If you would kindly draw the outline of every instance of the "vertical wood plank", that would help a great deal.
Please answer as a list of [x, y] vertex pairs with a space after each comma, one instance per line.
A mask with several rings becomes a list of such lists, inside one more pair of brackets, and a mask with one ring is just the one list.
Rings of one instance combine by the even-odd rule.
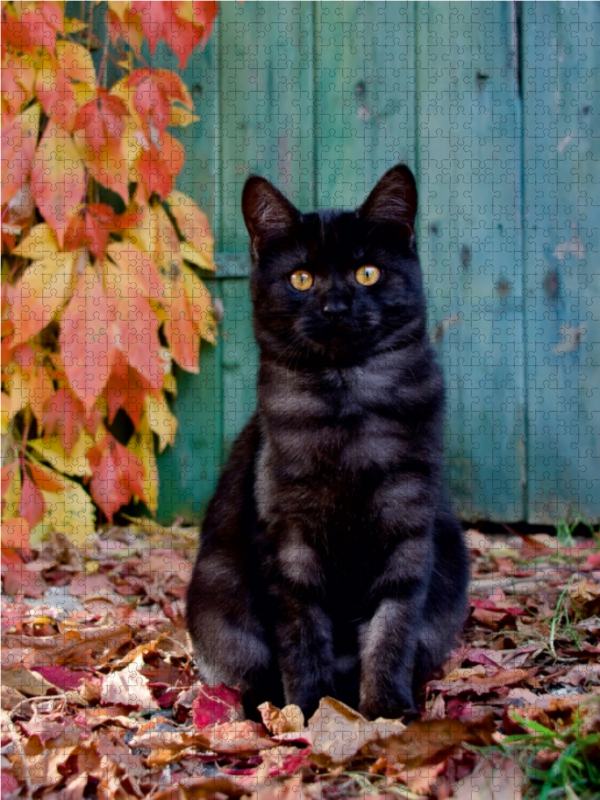
[[222, 38], [221, 59], [222, 100], [223, 228], [220, 249], [227, 252], [247, 252], [248, 240], [240, 208], [240, 200], [243, 184], [250, 173], [257, 173], [271, 180], [294, 202], [305, 211], [313, 207], [313, 169], [312, 2], [249, 3], [222, 3], [220, 9]]
[[600, 184], [598, 180], [600, 156], [600, 3], [527, 2], [522, 5], [522, 38], [525, 136], [524, 155], [527, 294], [527, 379], [529, 394], [529, 517], [532, 522], [550, 522], [580, 514], [590, 522], [600, 519], [600, 217]]
[[421, 202], [419, 225], [420, 249], [429, 297], [431, 333], [445, 371], [448, 390], [446, 435], [451, 493], [458, 510], [466, 519], [520, 520], [523, 516], [524, 444], [524, 402], [522, 300], [522, 263], [520, 217], [520, 120], [516, 73], [515, 28], [512, 3], [435, 3], [417, 4], [417, 54], [418, 152]]
[[245, 276], [221, 280], [224, 315], [221, 328], [222, 348], [223, 436], [223, 458], [226, 458], [236, 437], [254, 411], [256, 400], [256, 378], [259, 360], [257, 347], [252, 328], [252, 307], [249, 289], [249, 280]]
[[400, 161], [415, 167], [415, 129], [414, 8], [412, 3], [321, 2], [316, 4], [315, 35], [315, 109], [317, 184], [317, 203], [319, 207], [357, 207], [384, 171]]

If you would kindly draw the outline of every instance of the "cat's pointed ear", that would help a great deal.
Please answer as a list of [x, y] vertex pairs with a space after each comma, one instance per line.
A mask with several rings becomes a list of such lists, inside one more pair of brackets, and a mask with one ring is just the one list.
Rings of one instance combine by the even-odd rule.
[[242, 210], [246, 226], [250, 235], [251, 241], [252, 254], [256, 255], [267, 240], [288, 234], [298, 222], [300, 218], [300, 212], [267, 180], [258, 176], [251, 176], [245, 183], [242, 195]]
[[409, 167], [403, 164], [399, 164], [384, 174], [369, 195], [359, 210], [360, 216], [372, 223], [385, 223], [395, 225], [410, 235], [414, 235], [414, 229], [418, 203], [418, 197], [415, 179]]

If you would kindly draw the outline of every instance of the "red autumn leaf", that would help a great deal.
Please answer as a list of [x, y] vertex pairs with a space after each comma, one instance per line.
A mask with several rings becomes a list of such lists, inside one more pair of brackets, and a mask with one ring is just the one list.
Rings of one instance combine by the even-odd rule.
[[100, 258], [105, 256], [111, 230], [118, 230], [119, 224], [117, 215], [111, 207], [105, 204], [97, 204], [89, 204], [81, 208], [73, 219], [65, 235], [65, 249], [74, 250], [83, 247], [87, 247], [93, 255]]
[[15, 460], [1, 467], [1, 496], [3, 497], [5, 493], [8, 489], [19, 468], [19, 462]]
[[54, 228], [60, 247], [63, 243], [65, 232], [69, 225], [85, 195], [85, 172], [83, 163], [69, 133], [55, 121], [50, 120], [36, 151], [32, 172], [32, 193], [45, 220]]
[[151, 130], [151, 125], [162, 134], [171, 121], [171, 109], [173, 101], [180, 101], [191, 110], [193, 106], [193, 102], [181, 78], [173, 72], [161, 69], [152, 70], [148, 69], [139, 69], [132, 71], [126, 83], [126, 87], [134, 87], [133, 96], [133, 105], [135, 110], [147, 127], [147, 132]]
[[20, 15], [3, 3], [2, 24], [2, 34], [4, 41], [21, 50], [34, 52], [43, 47], [53, 53], [58, 32], [62, 32], [64, 28], [63, 12], [60, 3], [48, 2], [23, 3]]
[[108, 90], [99, 87], [97, 98], [81, 106], [77, 114], [74, 129], [75, 131], [84, 130], [86, 134], [85, 140], [92, 148], [97, 155], [101, 155], [105, 147], [111, 143], [117, 143], [122, 139], [125, 128], [125, 123], [123, 118], [129, 114], [125, 101], [115, 95], [111, 95]]
[[204, 46], [210, 35], [217, 10], [217, 2], [194, 2], [192, 6], [193, 13], [186, 15], [184, 5], [167, 1], [155, 2], [150, 6], [147, 2], [135, 0], [131, 4], [131, 11], [133, 19], [137, 16], [141, 29], [149, 44], [151, 55], [155, 52], [157, 43], [163, 38], [178, 57], [180, 69], [185, 69], [188, 58], [198, 44]]
[[30, 173], [34, 157], [39, 129], [39, 106], [35, 105], [19, 115], [11, 122], [3, 125], [1, 137], [2, 165], [1, 179], [2, 183], [2, 202], [7, 203], [21, 188]]
[[238, 690], [227, 687], [223, 682], [215, 686], [201, 685], [198, 693], [192, 705], [192, 715], [193, 723], [197, 730], [202, 730], [211, 725], [237, 721], [243, 719], [243, 712], [241, 704], [241, 695]]
[[64, 312], [60, 342], [64, 360], [64, 369], [73, 391], [89, 411], [92, 407], [96, 399], [101, 393], [106, 383], [116, 356], [116, 349], [109, 336], [110, 327], [115, 317], [114, 305], [110, 304], [104, 292], [100, 276], [88, 265], [73, 293], [72, 298]]
[[19, 507], [19, 513], [27, 522], [32, 528], [43, 519], [46, 508], [45, 502], [42, 494], [40, 490], [33, 481], [26, 470], [22, 470], [22, 482], [21, 495]]
[[107, 433], [101, 438], [100, 442], [90, 449], [87, 453], [88, 460], [93, 472], [93, 476], [90, 481], [90, 487], [93, 498], [111, 522], [114, 514], [120, 507], [128, 503], [133, 494], [148, 503], [143, 489], [144, 471], [143, 465], [139, 458]]
[[142, 151], [134, 166], [134, 175], [136, 172], [136, 178], [146, 190], [142, 195], [143, 202], [148, 202], [152, 193], [156, 193], [162, 198], [167, 197], [173, 188], [173, 176], [169, 164], [164, 161], [160, 155], [158, 148], [151, 144], [149, 148]]
[[43, 66], [37, 74], [35, 86], [35, 91], [47, 116], [55, 119], [65, 128], [69, 127], [69, 123], [77, 112], [77, 97], [75, 88], [68, 70], [55, 58], [46, 53]]
[[111, 95], [106, 89], [98, 89], [98, 97], [82, 106], [77, 113], [74, 125], [74, 138], [84, 156], [86, 166], [97, 181], [118, 194], [128, 204], [128, 185], [127, 164], [123, 136], [125, 129], [125, 117], [129, 113], [125, 102], [115, 95]]
[[108, 408], [108, 419], [109, 423], [113, 422], [117, 412], [121, 407], [126, 412], [134, 424], [138, 429], [143, 412], [145, 400], [149, 390], [149, 385], [134, 368], [128, 365], [126, 357], [121, 353], [118, 357], [109, 377], [105, 390]]
[[93, 675], [93, 673], [81, 671], [74, 671], [65, 666], [49, 665], [46, 666], [36, 665], [33, 671], [39, 674], [51, 683], [64, 691], [76, 690], [83, 678]]

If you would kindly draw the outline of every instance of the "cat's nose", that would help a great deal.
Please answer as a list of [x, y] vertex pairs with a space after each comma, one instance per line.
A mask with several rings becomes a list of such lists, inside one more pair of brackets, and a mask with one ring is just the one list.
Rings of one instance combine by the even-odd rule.
[[339, 320], [346, 315], [349, 310], [348, 304], [341, 298], [333, 298], [326, 301], [323, 307], [324, 314], [333, 321]]

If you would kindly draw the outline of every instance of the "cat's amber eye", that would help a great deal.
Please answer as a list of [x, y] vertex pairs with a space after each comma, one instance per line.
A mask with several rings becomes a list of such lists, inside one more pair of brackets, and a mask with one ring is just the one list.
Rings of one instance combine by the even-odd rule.
[[361, 285], [370, 286], [376, 283], [380, 277], [380, 271], [377, 267], [370, 265], [366, 266], [363, 266], [356, 271], [356, 279]]
[[305, 270], [295, 270], [290, 277], [290, 281], [293, 287], [299, 291], [305, 291], [311, 288], [313, 284], [313, 276]]

